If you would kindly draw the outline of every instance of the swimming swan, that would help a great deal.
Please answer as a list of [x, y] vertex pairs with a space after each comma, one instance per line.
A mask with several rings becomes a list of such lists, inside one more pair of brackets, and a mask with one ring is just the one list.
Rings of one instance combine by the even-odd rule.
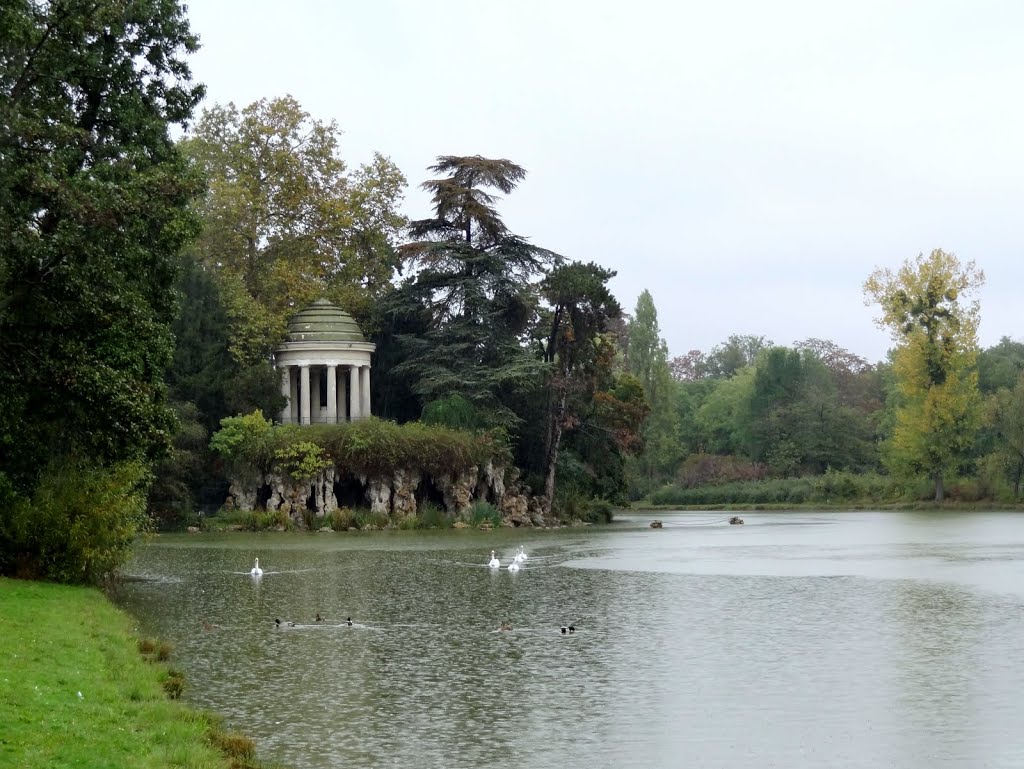
[[517, 562], [524, 562], [527, 560], [527, 556], [524, 550], [523, 546], [520, 545], [514, 559]]
[[500, 568], [500, 560], [496, 557], [494, 549], [491, 552], [491, 558], [488, 563], [489, 568]]
[[259, 566], [258, 558], [256, 558], [254, 567], [251, 569], [250, 574], [254, 576], [260, 576], [263, 574], [263, 570]]
[[519, 562], [513, 559], [513, 562], [508, 566], [508, 570], [514, 573], [520, 570]]

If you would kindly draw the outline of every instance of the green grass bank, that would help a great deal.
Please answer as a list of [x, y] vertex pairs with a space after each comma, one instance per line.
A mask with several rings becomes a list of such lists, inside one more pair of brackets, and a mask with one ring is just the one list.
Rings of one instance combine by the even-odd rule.
[[[253, 745], [246, 737], [222, 733], [217, 717], [193, 710], [168, 696], [182, 681], [166, 663], [158, 660], [162, 646], [142, 644], [133, 632], [131, 618], [110, 603], [100, 590], [0, 578], [0, 614], [4, 629], [0, 636], [0, 769], [116, 768], [151, 769], [247, 769], [258, 766], [253, 757]], [[152, 648], [148, 655], [139, 650]]]

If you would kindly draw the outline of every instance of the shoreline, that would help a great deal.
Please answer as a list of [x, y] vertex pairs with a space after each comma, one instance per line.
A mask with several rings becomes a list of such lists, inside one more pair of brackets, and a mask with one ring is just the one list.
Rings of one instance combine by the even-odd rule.
[[159, 769], [186, 766], [196, 769], [265, 769], [256, 759], [254, 744], [247, 737], [223, 731], [220, 717], [191, 707], [177, 698], [186, 682], [169, 662], [170, 646], [137, 637], [133, 619], [98, 589], [0, 577], [0, 614], [5, 618], [5, 632], [0, 635], [0, 720], [5, 726], [0, 738], [0, 765], [31, 769], [49, 769], [56, 766], [130, 766], [142, 769]]

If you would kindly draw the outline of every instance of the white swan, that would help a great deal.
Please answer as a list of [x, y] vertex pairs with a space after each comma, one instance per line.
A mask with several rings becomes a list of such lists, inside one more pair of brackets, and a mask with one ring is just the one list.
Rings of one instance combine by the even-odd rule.
[[500, 568], [500, 560], [496, 557], [494, 549], [491, 552], [491, 558], [488, 563], [489, 568]]
[[253, 576], [260, 576], [263, 574], [263, 570], [259, 566], [258, 558], [256, 558], [254, 567], [251, 569], [250, 574]]
[[520, 545], [516, 554], [514, 560], [519, 563], [527, 561], [527, 556], [524, 550], [523, 546]]
[[509, 564], [508, 569], [509, 571], [514, 573], [519, 571], [520, 567], [518, 561], [514, 560]]

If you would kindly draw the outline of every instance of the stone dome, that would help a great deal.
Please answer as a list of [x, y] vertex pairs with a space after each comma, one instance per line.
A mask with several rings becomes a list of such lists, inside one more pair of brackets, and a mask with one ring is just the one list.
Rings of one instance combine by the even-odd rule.
[[319, 299], [292, 317], [289, 322], [285, 343], [332, 342], [366, 343], [366, 339], [352, 316], [326, 299]]

